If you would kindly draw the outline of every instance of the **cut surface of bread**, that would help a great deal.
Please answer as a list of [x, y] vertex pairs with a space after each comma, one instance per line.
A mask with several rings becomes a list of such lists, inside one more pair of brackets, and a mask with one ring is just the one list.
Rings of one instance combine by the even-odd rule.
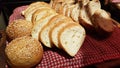
[[80, 11], [79, 19], [79, 23], [83, 25], [84, 27], [88, 29], [93, 27], [93, 25], [90, 18], [87, 13], [86, 10], [85, 6], [84, 8], [83, 6]]
[[49, 15], [49, 11], [47, 16], [43, 18], [38, 20], [33, 27], [31, 34], [33, 38], [37, 38], [35, 39], [39, 40], [39, 33], [44, 26], [48, 23], [50, 19], [56, 15], [58, 14], [56, 13], [50, 13]]
[[72, 10], [75, 6], [76, 5], [68, 4], [67, 3], [66, 9], [65, 16], [70, 17], [72, 12]]
[[52, 44], [50, 38], [49, 33], [51, 29], [55, 24], [59, 23], [59, 21], [66, 18], [65, 16], [61, 15], [57, 15], [51, 18], [46, 26], [44, 26], [40, 32], [39, 37], [41, 42], [46, 46], [50, 48], [52, 47]]
[[80, 14], [79, 15], [80, 11], [79, 3], [77, 3], [73, 6], [75, 7], [71, 9], [71, 13], [70, 16], [75, 22], [79, 22], [78, 18]]
[[32, 3], [29, 5], [28, 6], [23, 12], [22, 10], [22, 15], [25, 15], [27, 11], [28, 12], [29, 11], [31, 7], [35, 7], [35, 6], [40, 4], [40, 2], [36, 2]]
[[87, 11], [90, 17], [96, 12], [94, 11], [101, 9], [101, 5], [99, 0], [94, 0], [96, 1], [89, 1], [89, 3], [87, 5]]
[[[36, 5], [33, 6], [28, 6], [29, 9], [26, 12], [24, 12], [24, 16], [25, 16], [25, 18], [26, 20], [31, 22], [32, 15], [37, 10], [45, 7], [50, 7], [49, 4], [45, 3], [45, 2], [39, 2], [39, 3], [36, 3]], [[29, 7], [30, 7], [30, 8]]]
[[73, 23], [66, 26], [66, 27], [60, 30], [59, 34], [58, 39], [60, 43], [60, 46], [71, 56], [75, 56], [79, 50], [82, 45], [83, 42], [85, 38], [85, 32], [84, 28], [77, 23]]
[[31, 10], [39, 6], [44, 6], [49, 7], [49, 4], [48, 4], [44, 2], [33, 2], [35, 3], [31, 3], [26, 9], [27, 10], [22, 11], [22, 14], [25, 15], [27, 15], [25, 14], [31, 11]]
[[78, 4], [79, 2], [81, 6], [86, 6], [89, 2], [91, 0], [78, 0]]
[[65, 4], [64, 4], [62, 9], [61, 9], [59, 13], [65, 15], [67, 10], [67, 6], [69, 5]]
[[56, 24], [52, 27], [49, 34], [50, 36], [51, 41], [54, 45], [55, 46], [58, 48], [61, 48], [58, 43], [58, 35], [59, 31], [67, 25], [71, 23], [76, 23], [68, 19], [65, 19]]
[[42, 8], [35, 11], [32, 15], [32, 23], [35, 24], [35, 22], [42, 18], [43, 17], [45, 17], [49, 11], [52, 11], [54, 13], [56, 12], [52, 9], [47, 7], [44, 8]]
[[63, 3], [59, 2], [54, 5], [56, 6], [53, 6], [53, 9], [55, 9], [57, 13], [61, 10], [59, 8], [63, 5], [61, 4]]

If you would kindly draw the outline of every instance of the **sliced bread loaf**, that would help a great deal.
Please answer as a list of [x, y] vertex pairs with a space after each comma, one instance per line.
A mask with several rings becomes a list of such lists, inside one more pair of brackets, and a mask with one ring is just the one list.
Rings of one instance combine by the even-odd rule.
[[91, 0], [93, 1], [89, 1], [89, 3], [87, 5], [87, 11], [89, 16], [91, 17], [95, 12], [97, 10], [101, 9], [101, 5], [99, 0]]
[[70, 16], [75, 22], [79, 22], [79, 18], [78, 18], [80, 14], [79, 14], [80, 12], [80, 8], [79, 3], [76, 3], [72, 9], [71, 8], [71, 12]]
[[52, 9], [48, 7], [44, 7], [46, 8], [42, 8], [35, 11], [32, 15], [32, 23], [35, 24], [35, 22], [44, 17], [46, 17], [46, 16], [50, 10], [51, 11], [54, 13], [56, 12]]
[[43, 27], [39, 34], [40, 41], [46, 46], [50, 48], [52, 47], [52, 44], [50, 38], [49, 33], [51, 29], [55, 24], [59, 23], [59, 21], [66, 18], [65, 16], [61, 15], [57, 15], [53, 17], [49, 20], [49, 21], [47, 25]]
[[60, 45], [63, 49], [64, 50], [71, 56], [75, 56], [79, 50], [82, 45], [83, 42], [85, 38], [85, 32], [84, 28], [77, 23], [72, 23], [68, 25], [67, 25], [63, 28], [61, 29], [58, 36], [58, 40]]
[[86, 12], [86, 8], [87, 7], [83, 6], [80, 11], [79, 19], [79, 23], [87, 29], [92, 29], [93, 27], [93, 25], [89, 16], [88, 15], [87, 10]]
[[76, 23], [68, 19], [63, 19], [65, 20], [59, 21], [59, 23], [55, 24], [51, 29], [49, 33], [51, 42], [58, 48], [61, 48], [58, 43], [58, 35], [59, 31], [67, 25], [71, 23]]
[[57, 13], [49, 13], [49, 11], [47, 16], [43, 18], [38, 20], [34, 25], [31, 33], [32, 37], [37, 39], [38, 41], [39, 39], [39, 33], [44, 26], [48, 23], [51, 18], [57, 15]]
[[26, 20], [31, 22], [32, 15], [36, 10], [46, 7], [50, 7], [49, 4], [48, 4], [44, 2], [37, 2], [39, 3], [35, 3], [34, 6], [29, 5], [28, 7], [29, 9], [24, 11], [23, 10], [24, 14]]

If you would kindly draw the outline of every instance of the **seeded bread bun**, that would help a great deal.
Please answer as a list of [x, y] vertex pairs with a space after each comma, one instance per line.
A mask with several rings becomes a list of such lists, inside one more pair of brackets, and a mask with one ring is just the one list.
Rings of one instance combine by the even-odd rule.
[[6, 32], [7, 34], [10, 39], [14, 39], [18, 37], [25, 36], [29, 36], [31, 34], [32, 26], [33, 26], [32, 23], [22, 19], [18, 19], [16, 20], [15, 20], [7, 26]]
[[30, 68], [37, 64], [38, 63], [39, 63], [42, 58], [43, 54], [43, 48], [39, 41], [29, 36], [22, 36], [24, 37], [20, 37], [13, 40], [7, 45], [5, 49], [5, 53], [7, 57], [7, 61], [11, 68]]

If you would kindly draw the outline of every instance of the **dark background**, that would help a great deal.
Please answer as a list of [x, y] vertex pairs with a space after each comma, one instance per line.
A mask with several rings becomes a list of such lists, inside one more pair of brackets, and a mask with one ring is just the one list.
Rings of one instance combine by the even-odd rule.
[[2, 10], [6, 24], [7, 25], [8, 25], [9, 17], [12, 13], [13, 11], [16, 7], [29, 4], [33, 2], [40, 1], [44, 1], [48, 3], [51, 1], [49, 0], [0, 0], [0, 13]]
[[[30, 3], [38, 1], [44, 1], [48, 3], [51, 1], [49, 0], [0, 0], [0, 13], [2, 10], [6, 24], [7, 25], [8, 25], [9, 17], [12, 13], [15, 8], [19, 6], [30, 4]], [[111, 17], [119, 22], [120, 22], [120, 9], [117, 9], [114, 7], [115, 6], [110, 4], [104, 5], [104, 1], [106, 0], [100, 0], [101, 2], [102, 9], [104, 9], [109, 12], [111, 13]]]

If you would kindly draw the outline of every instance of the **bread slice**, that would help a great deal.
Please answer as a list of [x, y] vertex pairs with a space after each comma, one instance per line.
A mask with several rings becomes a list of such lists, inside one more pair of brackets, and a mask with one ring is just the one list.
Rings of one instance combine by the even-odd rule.
[[75, 56], [79, 50], [83, 43], [85, 38], [85, 32], [84, 28], [77, 23], [72, 23], [70, 24], [65, 26], [65, 28], [62, 28], [59, 33], [58, 38], [59, 43], [60, 45], [63, 49], [65, 51], [71, 56]]
[[63, 0], [64, 3], [71, 4], [75, 3], [75, 0]]
[[30, 4], [29, 4], [27, 8], [23, 11], [22, 10], [22, 15], [25, 15], [27, 11], [28, 12], [30, 9], [30, 8], [40, 4], [40, 2], [35, 2]]
[[[30, 6], [28, 7], [29, 9], [27, 11], [25, 9], [24, 15], [26, 20], [31, 22], [32, 14], [37, 10], [45, 7], [50, 7], [49, 4], [45, 3], [45, 2], [39, 2], [39, 3], [36, 3], [36, 5], [33, 6]], [[29, 7], [30, 7], [30, 8]]]
[[[59, 2], [68, 4], [72, 4], [75, 3], [75, 0], [50, 0], [52, 1], [51, 4], [55, 3], [59, 3]], [[53, 4], [53, 6], [54, 6], [54, 5]]]
[[53, 6], [54, 0], [50, 0], [50, 4], [49, 2], [51, 9]]
[[60, 23], [55, 24], [51, 29], [49, 33], [50, 39], [53, 44], [58, 48], [61, 48], [58, 43], [58, 35], [59, 31], [67, 25], [71, 23], [76, 23], [74, 22], [69, 19], [65, 19], [61, 21], [58, 22]]
[[62, 6], [62, 2], [59, 2], [54, 5], [56, 6], [53, 6], [53, 9], [55, 9], [57, 13], [60, 11], [60, 7]]
[[80, 5], [81, 6], [86, 6], [89, 2], [91, 0], [78, 0], [78, 2]]
[[70, 17], [71, 11], [71, 5], [69, 4], [67, 4], [66, 9], [65, 16]]
[[79, 21], [79, 23], [87, 29], [92, 29], [93, 27], [93, 25], [91, 21], [90, 17], [89, 17], [85, 7], [84, 5], [80, 10]]
[[71, 12], [70, 16], [75, 22], [79, 22], [79, 17], [80, 13], [79, 15], [80, 11], [80, 8], [79, 3], [76, 3], [72, 9], [71, 8]]
[[65, 16], [61, 15], [57, 15], [53, 17], [49, 20], [49, 21], [47, 25], [43, 27], [39, 34], [40, 41], [46, 46], [50, 48], [52, 47], [52, 44], [50, 38], [49, 33], [51, 29], [55, 24], [59, 23], [59, 21], [66, 18]]
[[22, 11], [22, 14], [25, 15], [35, 8], [38, 7], [50, 7], [48, 3], [44, 2], [33, 2], [35, 3], [31, 3], [30, 6], [29, 4], [26, 10]]
[[87, 5], [87, 11], [90, 17], [96, 12], [94, 11], [101, 9], [101, 5], [99, 0], [91, 0], [93, 1], [89, 1], [89, 3]]
[[67, 6], [69, 5], [65, 4], [64, 3], [63, 8], [62, 6], [59, 12], [61, 14], [65, 15], [67, 10]]
[[43, 17], [45, 17], [49, 11], [53, 11], [54, 14], [55, 12], [56, 11], [51, 8], [45, 7], [40, 9], [39, 9], [35, 11], [32, 15], [32, 23], [35, 24], [35, 22], [42, 18]]
[[43, 18], [38, 20], [34, 25], [31, 33], [32, 37], [37, 39], [38, 41], [39, 39], [39, 33], [44, 26], [48, 23], [50, 19], [56, 15], [58, 14], [56, 13], [49, 13], [50, 12], [49, 10], [48, 14], [47, 16]]

